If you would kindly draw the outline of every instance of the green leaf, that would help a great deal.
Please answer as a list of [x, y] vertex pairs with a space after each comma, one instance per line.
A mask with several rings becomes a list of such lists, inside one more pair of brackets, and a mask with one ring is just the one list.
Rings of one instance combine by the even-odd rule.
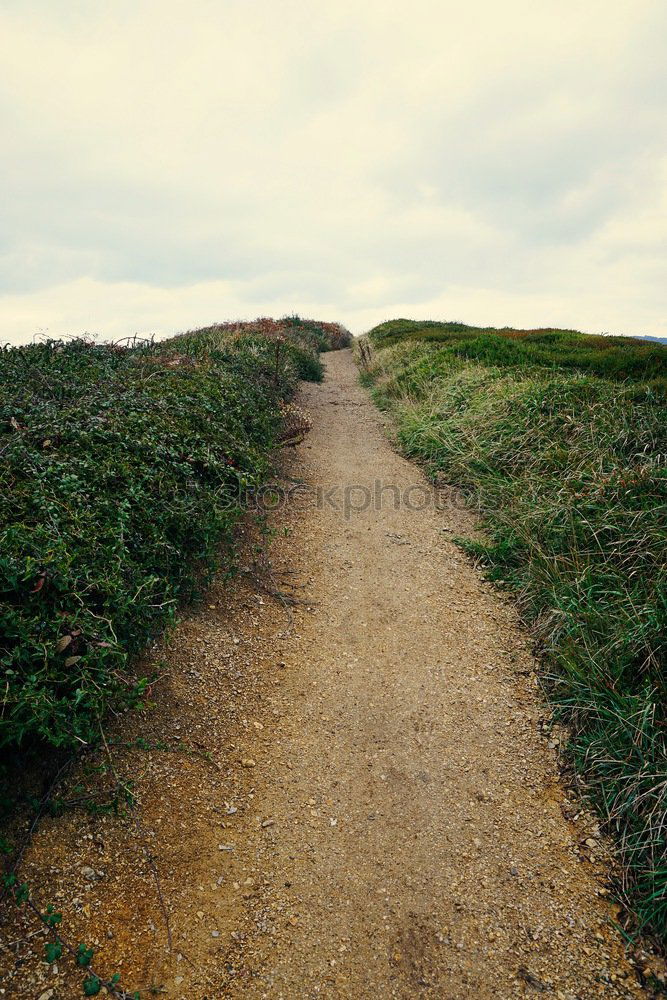
[[95, 951], [91, 948], [87, 948], [85, 944], [80, 943], [77, 949], [76, 956], [77, 963], [81, 966], [85, 967], [89, 965], [93, 957]]
[[55, 911], [52, 905], [48, 905], [46, 912], [43, 916], [44, 921], [48, 927], [53, 928], [60, 924], [62, 921], [62, 913]]
[[83, 991], [85, 996], [93, 996], [99, 993], [102, 985], [100, 979], [95, 975], [90, 975], [83, 981]]
[[50, 964], [58, 960], [62, 955], [62, 943], [58, 940], [54, 942], [47, 942], [45, 945], [45, 961]]

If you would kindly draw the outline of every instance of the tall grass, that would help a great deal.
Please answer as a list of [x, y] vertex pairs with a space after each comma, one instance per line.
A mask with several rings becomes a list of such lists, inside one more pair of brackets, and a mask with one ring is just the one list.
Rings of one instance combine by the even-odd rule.
[[[464, 486], [483, 514], [487, 540], [462, 543], [486, 565], [489, 576], [512, 590], [544, 651], [548, 685], [557, 715], [570, 726], [572, 759], [618, 843], [626, 880], [640, 922], [664, 936], [667, 932], [667, 758], [665, 741], [667, 680], [664, 667], [667, 641], [667, 410], [660, 385], [604, 377], [564, 365], [495, 362], [493, 349], [481, 359], [431, 339], [385, 337], [383, 328], [369, 335], [376, 352], [367, 378], [378, 403], [393, 413], [403, 452], [425, 463], [431, 475]], [[667, 348], [651, 346], [662, 355], [648, 373], [654, 378], [667, 356]]]

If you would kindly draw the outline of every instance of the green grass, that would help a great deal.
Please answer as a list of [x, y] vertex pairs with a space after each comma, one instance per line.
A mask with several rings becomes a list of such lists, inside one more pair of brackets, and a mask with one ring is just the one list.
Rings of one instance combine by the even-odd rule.
[[[667, 936], [667, 758], [665, 742], [667, 691], [665, 656], [667, 645], [667, 413], [661, 380], [667, 348], [624, 343], [606, 350], [577, 333], [541, 332], [516, 341], [503, 331], [471, 337], [461, 324], [410, 324], [399, 321], [381, 326], [368, 335], [375, 352], [364, 378], [379, 405], [392, 411], [403, 452], [424, 463], [433, 477], [462, 486], [483, 513], [486, 541], [463, 543], [485, 565], [490, 576], [512, 590], [544, 651], [548, 688], [558, 717], [571, 728], [570, 756], [618, 843], [627, 885], [640, 924]], [[624, 371], [634, 376], [621, 380], [618, 359], [626, 351]], [[642, 364], [649, 382], [639, 379]], [[562, 357], [555, 347], [565, 343]]]
[[215, 571], [232, 567], [236, 527], [247, 501], [271, 473], [271, 452], [278, 444], [286, 418], [286, 404], [300, 378], [321, 379], [320, 350], [343, 345], [350, 337], [340, 327], [292, 318], [285, 321], [215, 326], [152, 345], [112, 346], [83, 341], [51, 342], [3, 350], [0, 359], [0, 746], [7, 752], [37, 745], [40, 753], [96, 742], [108, 711], [140, 702], [147, 680], [135, 676], [133, 663], [149, 641], [174, 622], [178, 607], [198, 594]]

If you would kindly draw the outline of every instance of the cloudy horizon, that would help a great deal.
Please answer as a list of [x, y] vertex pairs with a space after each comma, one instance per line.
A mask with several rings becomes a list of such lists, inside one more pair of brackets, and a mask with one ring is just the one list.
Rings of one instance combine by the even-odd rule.
[[667, 128], [667, 7], [658, 0], [590, 0], [586, 5], [479, 0], [466, 4], [417, 0], [409, 6], [369, 0], [366, 4], [251, 0], [112, 0], [92, 7], [76, 0], [5, 0], [0, 12], [4, 202], [0, 252], [0, 341], [20, 343], [40, 334], [162, 335], [230, 319], [297, 313], [344, 323], [357, 334], [396, 315], [503, 326], [576, 328], [591, 332], [667, 336]]

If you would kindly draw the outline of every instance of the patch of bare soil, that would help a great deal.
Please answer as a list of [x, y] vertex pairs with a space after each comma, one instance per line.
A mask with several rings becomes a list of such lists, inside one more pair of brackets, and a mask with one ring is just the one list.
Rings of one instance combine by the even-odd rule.
[[[510, 607], [482, 580], [447, 537], [475, 530], [472, 517], [452, 499], [439, 510], [418, 469], [394, 453], [383, 432], [381, 419], [360, 387], [349, 350], [328, 355], [326, 382], [303, 389], [302, 404], [313, 416], [313, 432], [291, 455], [284, 485], [291, 499], [271, 518], [278, 534], [271, 547], [271, 567], [242, 573], [232, 586], [217, 585], [156, 658], [163, 659], [152, 712], [126, 719], [115, 734], [172, 749], [114, 751], [117, 771], [132, 778], [138, 818], [87, 817], [78, 812], [43, 821], [22, 868], [40, 902], [58, 904], [67, 936], [96, 945], [95, 964], [106, 973], [120, 972], [124, 987], [184, 1000], [231, 998], [511, 998], [543, 995], [570, 1000], [645, 997], [613, 923], [618, 913], [608, 899], [609, 861], [592, 819], [571, 802], [559, 781], [556, 740], [541, 731], [549, 715], [540, 697], [529, 642]], [[33, 921], [5, 913], [0, 997], [61, 999], [79, 996], [82, 974], [62, 959], [55, 969], [40, 962], [44, 939]]]

